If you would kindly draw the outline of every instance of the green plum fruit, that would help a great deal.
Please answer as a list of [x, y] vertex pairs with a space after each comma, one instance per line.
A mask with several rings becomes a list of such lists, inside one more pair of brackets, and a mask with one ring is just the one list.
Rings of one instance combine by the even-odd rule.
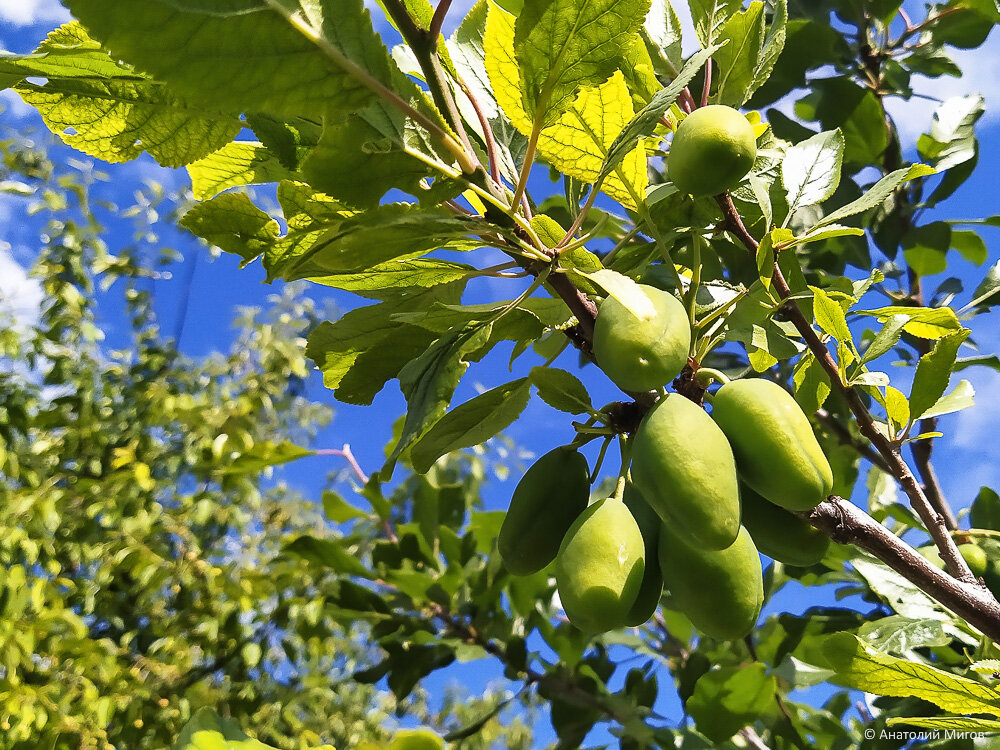
[[609, 296], [601, 303], [595, 325], [593, 345], [596, 359], [602, 369], [614, 383], [625, 391], [640, 392], [660, 388], [674, 379], [686, 364], [691, 340], [690, 324], [683, 304], [671, 294], [651, 286], [639, 284], [638, 289], [648, 300], [646, 317], [639, 318], [615, 297]]
[[621, 500], [611, 497], [596, 502], [577, 518], [563, 539], [555, 562], [555, 577], [560, 598], [567, 617], [580, 630], [593, 634], [615, 629], [623, 625], [638, 595], [644, 574], [644, 540], [635, 519]]
[[768, 501], [744, 484], [741, 488], [742, 523], [749, 533], [758, 551], [771, 558], [792, 566], [807, 567], [818, 563], [824, 556], [830, 544], [829, 537], [798, 516]]
[[763, 603], [763, 588], [762, 569], [758, 552], [748, 532], [742, 527], [734, 543], [724, 550], [709, 550], [688, 540], [687, 535], [665, 523], [661, 530], [659, 545], [659, 557], [665, 585], [671, 595], [673, 603], [687, 616], [698, 630], [708, 636], [720, 639], [739, 639], [750, 633], [755, 626]]
[[401, 729], [394, 734], [388, 746], [388, 750], [443, 750], [444, 742], [442, 738], [430, 730], [424, 729]]
[[760, 377], [725, 383], [714, 395], [712, 417], [726, 435], [734, 453], [740, 476], [749, 487], [771, 502], [788, 510], [801, 511], [812, 509], [832, 492], [833, 476], [831, 467], [816, 438], [809, 420], [790, 394], [778, 384]]
[[529, 468], [515, 488], [509, 508], [499, 531], [498, 549], [506, 569], [516, 575], [530, 575], [542, 569], [554, 560], [562, 540], [571, 525], [587, 507], [590, 496], [590, 479], [587, 460], [579, 451], [563, 446], [546, 453]]
[[735, 188], [752, 168], [757, 154], [755, 130], [746, 117], [729, 106], [713, 105], [696, 109], [682, 121], [675, 132], [667, 159], [668, 176], [681, 192], [695, 196], [713, 196]]
[[663, 581], [658, 559], [658, 544], [660, 529], [662, 522], [658, 515], [644, 499], [632, 483], [626, 486], [624, 494], [624, 503], [636, 521], [643, 538], [645, 567], [642, 582], [636, 599], [623, 624], [630, 626], [640, 626], [647, 622], [655, 612], [659, 603], [663, 588]]
[[738, 480], [733, 453], [725, 435], [702, 408], [680, 395], [672, 394], [660, 400], [643, 419], [634, 437], [631, 456], [632, 479], [642, 496], [665, 522], [676, 526], [679, 532], [686, 534], [696, 543], [715, 550], [725, 549], [733, 543], [740, 529], [740, 506]]

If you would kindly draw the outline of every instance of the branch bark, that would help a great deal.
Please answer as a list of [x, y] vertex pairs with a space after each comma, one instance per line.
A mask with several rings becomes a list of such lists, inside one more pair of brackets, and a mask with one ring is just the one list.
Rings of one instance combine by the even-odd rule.
[[993, 640], [1000, 638], [1000, 605], [981, 583], [960, 581], [943, 572], [855, 505], [837, 496], [832, 496], [811, 511], [798, 514], [839, 543], [850, 544], [868, 552]]

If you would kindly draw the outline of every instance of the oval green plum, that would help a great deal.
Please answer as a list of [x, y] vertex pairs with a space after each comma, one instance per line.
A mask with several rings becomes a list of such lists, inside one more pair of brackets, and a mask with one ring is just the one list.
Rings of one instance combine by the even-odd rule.
[[664, 522], [677, 525], [678, 529], [709, 549], [723, 550], [732, 544], [740, 530], [740, 504], [737, 472], [732, 450], [724, 434], [702, 408], [680, 395], [672, 394], [660, 400], [643, 419], [634, 437], [631, 458], [632, 478], [638, 490]]
[[612, 497], [597, 501], [577, 518], [565, 536], [556, 558], [555, 573], [558, 590], [563, 607], [570, 622], [586, 633], [601, 633], [621, 627], [637, 597], [644, 574], [644, 542], [638, 525], [622, 501]]
[[790, 394], [778, 384], [760, 377], [730, 382], [722, 386], [714, 396], [712, 416], [730, 442], [741, 477], [747, 485], [769, 501], [788, 510], [799, 511], [812, 509], [832, 492], [833, 482], [832, 469], [816, 438], [809, 420]]
[[735, 188], [752, 168], [757, 154], [756, 137], [754, 129], [745, 116], [729, 106], [712, 105], [696, 109], [681, 122], [673, 138], [667, 160], [668, 176], [681, 192], [696, 196], [713, 196]]
[[658, 544], [660, 529], [662, 522], [658, 515], [644, 499], [632, 483], [626, 486], [624, 494], [624, 502], [638, 525], [644, 542], [644, 558], [645, 564], [643, 578], [636, 599], [624, 621], [626, 626], [640, 626], [647, 622], [654, 614], [661, 598], [663, 587], [663, 581], [658, 559]]
[[651, 286], [639, 284], [639, 289], [651, 303], [651, 316], [642, 320], [615, 298], [609, 296], [601, 303], [595, 325], [593, 347], [598, 364], [613, 382], [625, 391], [640, 392], [659, 388], [672, 381], [686, 364], [691, 340], [690, 325], [685, 309], [681, 302], [671, 294]]
[[734, 543], [724, 550], [708, 550], [696, 544], [690, 544], [683, 535], [664, 524], [659, 539], [659, 557], [665, 585], [669, 591], [673, 602], [702, 634], [719, 639], [739, 639], [750, 633], [755, 626], [763, 603], [763, 579], [759, 555], [748, 532], [742, 527]]
[[515, 488], [509, 508], [499, 531], [498, 549], [506, 569], [516, 575], [529, 575], [541, 570], [555, 559], [563, 538], [572, 524], [587, 507], [590, 496], [589, 468], [586, 459], [579, 451], [563, 446], [546, 453], [529, 468]]
[[798, 516], [768, 501], [744, 484], [741, 489], [742, 521], [759, 552], [773, 559], [792, 566], [807, 567], [818, 563], [825, 555], [830, 543], [829, 537]]

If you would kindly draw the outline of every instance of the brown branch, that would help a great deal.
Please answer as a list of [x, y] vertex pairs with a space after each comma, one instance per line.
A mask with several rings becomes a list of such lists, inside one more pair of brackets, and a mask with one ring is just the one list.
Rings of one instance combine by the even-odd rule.
[[436, 47], [440, 36], [443, 24], [446, 15], [452, 3], [452, 0], [440, 0], [434, 12], [429, 29], [429, 35]]
[[960, 581], [939, 569], [855, 505], [836, 496], [831, 496], [812, 510], [798, 514], [839, 543], [854, 545], [872, 555], [993, 640], [1000, 639], [1000, 605], [981, 583]]
[[[862, 435], [867, 438], [883, 458], [892, 476], [896, 477], [914, 509], [925, 524], [951, 574], [956, 578], [968, 584], [974, 584], [975, 578], [950, 535], [940, 514], [934, 510], [912, 472], [900, 455], [899, 448], [877, 429], [873, 417], [856, 389], [844, 382], [837, 363], [796, 302], [789, 299], [791, 291], [776, 261], [772, 276], [772, 283], [777, 293], [786, 303], [784, 308], [789, 318], [827, 375], [831, 383], [845, 398], [858, 423]], [[726, 193], [716, 197], [724, 216], [727, 229], [738, 237], [751, 254], [756, 255], [758, 244], [745, 227], [730, 195]]]
[[708, 105], [713, 74], [713, 61], [710, 56], [705, 62], [704, 71], [704, 81], [700, 104], [701, 108]]
[[891, 469], [879, 453], [872, 448], [870, 444], [858, 441], [842, 423], [832, 414], [824, 409], [820, 409], [814, 414], [817, 420], [833, 432], [841, 444], [851, 447], [871, 463], [887, 474], [891, 474]]

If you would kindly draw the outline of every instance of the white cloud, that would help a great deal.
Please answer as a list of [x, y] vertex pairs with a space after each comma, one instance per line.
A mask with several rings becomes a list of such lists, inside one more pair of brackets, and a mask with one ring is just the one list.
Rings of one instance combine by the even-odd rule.
[[58, 0], [0, 0], [0, 20], [19, 26], [27, 26], [45, 22], [54, 22], [63, 23], [70, 20], [70, 15]]
[[28, 277], [26, 270], [11, 256], [9, 247], [0, 247], [0, 317], [12, 316], [15, 325], [29, 326], [37, 322], [44, 293], [38, 280]]

